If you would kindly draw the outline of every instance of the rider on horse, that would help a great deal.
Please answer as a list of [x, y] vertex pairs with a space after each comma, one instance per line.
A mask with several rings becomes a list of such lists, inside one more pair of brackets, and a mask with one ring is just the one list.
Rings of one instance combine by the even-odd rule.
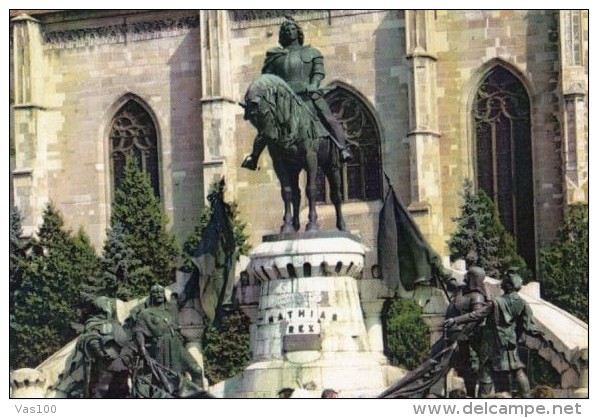
[[[295, 94], [299, 96], [330, 134], [325, 136], [330, 138], [340, 151], [341, 162], [346, 162], [352, 160], [353, 156], [347, 143], [345, 133], [341, 125], [335, 118], [323, 97], [323, 92], [320, 88], [320, 84], [325, 76], [323, 58], [319, 50], [308, 45], [303, 45], [304, 37], [302, 29], [294, 19], [289, 18], [280, 26], [279, 39], [280, 47], [271, 48], [267, 53], [261, 74], [274, 74], [286, 81]], [[244, 159], [242, 167], [253, 170], [257, 169], [257, 161], [266, 144], [258, 138], [254, 143], [252, 153]]]

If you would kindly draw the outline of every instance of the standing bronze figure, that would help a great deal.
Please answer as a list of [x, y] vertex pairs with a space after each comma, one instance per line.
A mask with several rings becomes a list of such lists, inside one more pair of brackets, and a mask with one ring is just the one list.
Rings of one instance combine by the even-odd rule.
[[485, 272], [481, 267], [473, 266], [468, 269], [464, 279], [464, 285], [458, 286], [455, 280], [449, 281], [447, 288], [453, 293], [448, 307], [444, 324], [447, 329], [447, 335], [449, 340], [458, 342], [457, 349], [451, 361], [455, 369], [463, 379], [468, 397], [474, 398], [476, 385], [479, 381], [480, 395], [486, 395], [491, 390], [492, 382], [489, 368], [483, 367], [488, 364], [491, 354], [484, 342], [483, 333], [486, 317], [491, 313], [492, 305], [488, 297], [484, 282]]
[[530, 398], [530, 384], [525, 369], [525, 364], [521, 361], [518, 351], [518, 342], [523, 332], [539, 338], [543, 334], [536, 323], [529, 305], [518, 293], [522, 286], [522, 279], [518, 274], [508, 273], [502, 280], [501, 287], [504, 293], [494, 301], [494, 313], [489, 324], [495, 330], [495, 345], [493, 361], [493, 368], [495, 372], [495, 392], [512, 392], [512, 386], [516, 387], [519, 397]]
[[129, 396], [129, 387], [127, 382], [133, 362], [133, 352], [130, 337], [115, 316], [115, 300], [101, 295], [95, 299], [92, 304], [94, 311], [93, 315], [86, 321], [82, 335], [78, 338], [77, 349], [84, 355], [84, 380], [85, 388], [83, 396], [87, 398], [124, 398]]
[[480, 396], [486, 396], [492, 388], [490, 360], [492, 352], [488, 345], [484, 343], [484, 339], [492, 339], [492, 334], [488, 337], [484, 323], [492, 311], [492, 303], [488, 298], [484, 282], [485, 272], [481, 267], [471, 266], [464, 277], [464, 284], [460, 284], [452, 277], [448, 279], [441, 277], [442, 282], [446, 282], [447, 290], [452, 293], [444, 322], [445, 335], [436, 341], [431, 348], [427, 358], [424, 362], [378, 396], [380, 398], [404, 398], [421, 397], [428, 393], [431, 387], [447, 374], [451, 368], [455, 369], [464, 380], [467, 396], [471, 398], [475, 397], [475, 387], [479, 382]]
[[183, 338], [179, 331], [177, 309], [167, 302], [164, 287], [155, 284], [150, 290], [150, 305], [139, 312], [133, 331], [135, 342], [147, 368], [151, 371], [152, 379], [157, 386], [165, 387], [165, 392], [171, 394], [176, 392], [181, 379], [168, 379], [167, 371], [171, 371], [181, 376], [186, 372], [190, 374], [194, 383], [200, 387], [203, 383], [203, 371], [184, 346]]

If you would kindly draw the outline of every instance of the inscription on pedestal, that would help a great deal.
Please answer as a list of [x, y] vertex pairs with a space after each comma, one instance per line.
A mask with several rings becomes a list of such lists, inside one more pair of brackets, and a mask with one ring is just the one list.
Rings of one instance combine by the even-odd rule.
[[320, 334], [296, 334], [294, 335], [288, 335], [284, 336], [283, 341], [283, 348], [285, 352], [302, 351], [319, 351], [322, 347]]
[[339, 316], [334, 308], [321, 308], [317, 309], [313, 308], [283, 308], [270, 310], [265, 316], [257, 318], [257, 325], [263, 325], [272, 324], [284, 321], [290, 323], [317, 322], [325, 321], [326, 320], [335, 321], [339, 320]]

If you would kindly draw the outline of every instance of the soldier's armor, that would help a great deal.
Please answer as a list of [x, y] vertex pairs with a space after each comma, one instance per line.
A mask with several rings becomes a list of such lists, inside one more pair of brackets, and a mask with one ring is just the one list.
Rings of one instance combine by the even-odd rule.
[[322, 55], [316, 48], [306, 45], [299, 48], [273, 48], [267, 52], [266, 61], [262, 70], [263, 74], [274, 74], [284, 79], [294, 92], [300, 95], [306, 91], [311, 82], [312, 77], [316, 74], [325, 75]]
[[446, 317], [455, 319], [456, 323], [470, 322], [467, 320], [476, 320], [479, 318], [467, 316], [467, 314], [475, 312], [477, 307], [484, 307], [485, 299], [483, 295], [477, 292], [472, 292], [466, 293], [459, 291], [452, 300], [449, 306]]
[[464, 339], [468, 337], [469, 331], [473, 331], [476, 326], [482, 325], [487, 313], [487, 304], [484, 295], [476, 291], [464, 293], [465, 288], [461, 288], [455, 294], [450, 303], [446, 313], [446, 318], [453, 318], [455, 321], [455, 326], [451, 328], [450, 333], [458, 333], [465, 330], [459, 339]]
[[[262, 70], [262, 74], [273, 74], [283, 79], [296, 95], [298, 95], [307, 106], [319, 119], [324, 129], [330, 135], [326, 134], [340, 151], [340, 162], [350, 161], [354, 158], [348, 146], [344, 129], [332, 113], [323, 96], [323, 92], [319, 89], [320, 83], [325, 77], [323, 58], [319, 50], [308, 45], [294, 46], [276, 47], [267, 51], [265, 60]], [[251, 154], [241, 166], [251, 169], [255, 169], [257, 159], [264, 146], [254, 141], [254, 149]]]

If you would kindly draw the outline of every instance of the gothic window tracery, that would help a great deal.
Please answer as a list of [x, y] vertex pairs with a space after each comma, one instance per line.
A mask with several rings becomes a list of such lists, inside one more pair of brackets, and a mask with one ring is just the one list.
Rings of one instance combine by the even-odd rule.
[[155, 126], [150, 115], [140, 104], [133, 100], [129, 100], [117, 113], [113, 121], [109, 137], [110, 141], [113, 182], [114, 190], [120, 183], [126, 162], [133, 157], [137, 159], [142, 170], [149, 175], [151, 185], [156, 196], [160, 195], [157, 137]]
[[532, 271], [535, 267], [534, 200], [530, 113], [529, 97], [521, 81], [505, 68], [498, 66], [490, 71], [479, 87], [474, 100], [473, 109], [473, 119], [475, 124], [477, 168], [477, 185], [493, 199], [498, 208], [501, 221], [505, 227], [515, 238], [518, 250]]
[[[353, 161], [343, 165], [341, 171], [342, 195], [344, 201], [368, 201], [380, 199], [382, 192], [380, 146], [380, 136], [374, 117], [361, 100], [349, 91], [341, 87], [337, 87], [325, 95], [325, 99], [334, 115], [341, 123], [345, 131], [348, 143], [351, 144], [354, 157]], [[318, 192], [317, 201], [323, 203], [328, 202], [328, 186], [323, 172], [320, 168], [317, 179], [317, 188]]]

